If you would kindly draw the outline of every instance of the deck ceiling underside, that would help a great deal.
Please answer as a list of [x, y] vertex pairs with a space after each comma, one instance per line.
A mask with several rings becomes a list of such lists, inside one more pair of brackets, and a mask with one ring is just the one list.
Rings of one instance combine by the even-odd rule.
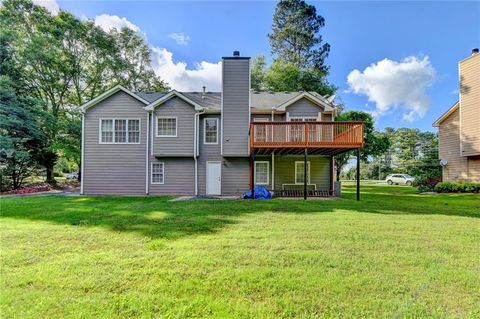
[[[263, 147], [261, 148], [253, 148], [256, 156], [266, 155], [270, 155], [274, 153], [276, 155], [304, 155], [305, 147], [279, 147], [267, 148]], [[307, 149], [308, 155], [314, 155], [335, 156], [343, 153], [352, 150], [357, 148], [344, 148], [338, 147], [334, 148], [322, 147], [323, 148], [315, 147], [308, 147]]]

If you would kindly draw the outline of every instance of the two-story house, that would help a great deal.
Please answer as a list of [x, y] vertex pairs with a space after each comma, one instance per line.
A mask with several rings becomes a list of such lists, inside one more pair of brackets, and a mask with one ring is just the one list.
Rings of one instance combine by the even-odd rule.
[[222, 92], [179, 92], [174, 90], [169, 92], [132, 92], [120, 86], [115, 87], [82, 106], [82, 194], [225, 195], [239, 195], [257, 185], [263, 185], [279, 196], [332, 196], [336, 192], [333, 177], [333, 155], [363, 146], [363, 124], [358, 122], [334, 122], [336, 108], [332, 99], [308, 92], [252, 92], [250, 86], [250, 57], [241, 57], [236, 50], [233, 56], [222, 58]]
[[459, 62], [459, 78], [460, 82], [459, 95], [459, 101], [457, 102], [433, 124], [439, 128], [439, 156], [441, 160], [444, 181], [457, 181], [480, 182], [480, 55], [478, 49], [473, 49], [471, 55]]

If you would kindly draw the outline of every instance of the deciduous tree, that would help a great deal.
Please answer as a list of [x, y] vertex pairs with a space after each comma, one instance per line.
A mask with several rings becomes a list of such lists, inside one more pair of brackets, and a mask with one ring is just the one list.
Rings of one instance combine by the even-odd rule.
[[[364, 130], [364, 137], [365, 145], [360, 152], [360, 159], [365, 162], [371, 157], [374, 157], [385, 153], [390, 148], [390, 141], [387, 136], [383, 133], [376, 131], [374, 127], [374, 120], [371, 114], [361, 111], [349, 111], [342, 113], [336, 117], [336, 121], [361, 121], [365, 123]], [[348, 162], [354, 151], [351, 151], [335, 156], [335, 161], [336, 177], [337, 181], [340, 180], [340, 174], [343, 168]]]

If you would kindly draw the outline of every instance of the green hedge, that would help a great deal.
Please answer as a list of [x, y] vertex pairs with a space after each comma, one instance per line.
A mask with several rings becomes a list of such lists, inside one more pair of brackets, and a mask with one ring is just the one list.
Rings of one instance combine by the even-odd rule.
[[480, 191], [480, 183], [457, 182], [440, 182], [435, 185], [435, 191], [442, 193], [458, 192], [463, 193], [479, 193]]

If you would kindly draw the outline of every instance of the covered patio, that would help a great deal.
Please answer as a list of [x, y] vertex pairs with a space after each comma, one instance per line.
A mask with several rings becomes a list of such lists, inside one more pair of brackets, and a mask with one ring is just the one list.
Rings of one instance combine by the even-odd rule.
[[[295, 183], [286, 188], [282, 183], [280, 189], [278, 183], [273, 182], [269, 183], [275, 196], [288, 197], [302, 197], [306, 199], [310, 197], [323, 197], [334, 196], [334, 156], [338, 155], [351, 150], [356, 150], [357, 158], [357, 201], [360, 197], [359, 174], [360, 169], [359, 150], [364, 146], [364, 124], [360, 122], [251, 122], [249, 136], [250, 158], [250, 186], [253, 194], [255, 183], [255, 160], [269, 157], [272, 169], [272, 179], [275, 179], [275, 160], [290, 157], [296, 158], [295, 165]], [[328, 186], [317, 189], [317, 183], [310, 183], [310, 169], [314, 166], [309, 164], [311, 159], [315, 161], [318, 157], [329, 161], [328, 165], [329, 173], [327, 173], [329, 180]], [[298, 172], [298, 168], [304, 171], [301, 177], [302, 172]], [[300, 179], [302, 184], [297, 183]], [[298, 162], [303, 160], [303, 164]]]

